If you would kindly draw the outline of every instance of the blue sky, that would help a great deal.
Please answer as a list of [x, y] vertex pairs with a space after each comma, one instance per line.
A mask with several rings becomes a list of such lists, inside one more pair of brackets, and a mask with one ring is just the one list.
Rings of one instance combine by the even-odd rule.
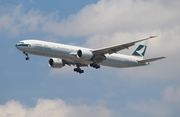
[[[180, 82], [179, 61], [180, 57], [179, 52], [180, 46], [179, 42], [180, 36], [180, 19], [179, 8], [180, 2], [177, 0], [150, 0], [146, 1], [140, 0], [78, 0], [74, 1], [70, 0], [52, 1], [44, 0], [43, 3], [39, 0], [18, 0], [14, 1], [6, 0], [0, 0], [0, 36], [1, 42], [0, 47], [1, 51], [0, 80], [0, 116], [7, 117], [11, 116], [16, 117], [48, 116], [55, 117], [59, 116], [74, 117], [88, 116], [119, 117], [153, 117], [179, 117], [180, 101]], [[161, 56], [166, 56], [167, 58], [163, 60], [151, 63], [150, 66], [126, 69], [118, 69], [106, 67], [97, 70], [90, 68], [84, 68], [85, 73], [80, 75], [72, 71], [74, 67], [65, 67], [61, 69], [53, 69], [48, 66], [48, 62], [49, 58], [45, 57], [30, 55], [30, 60], [26, 61], [24, 55], [14, 47], [18, 41], [25, 39], [36, 39], [81, 46], [94, 48], [98, 48], [127, 42], [151, 36], [156, 34], [158, 37], [148, 42], [148, 49], [146, 54], [146, 58]], [[133, 47], [128, 50], [121, 51], [120, 53], [129, 54], [134, 49]]]

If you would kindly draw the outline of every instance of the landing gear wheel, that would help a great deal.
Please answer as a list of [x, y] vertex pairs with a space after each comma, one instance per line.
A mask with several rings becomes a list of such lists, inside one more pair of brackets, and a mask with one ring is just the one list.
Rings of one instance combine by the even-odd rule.
[[100, 65], [99, 65], [95, 63], [91, 63], [90, 66], [91, 67], [98, 69], [100, 68]]
[[80, 74], [85, 72], [83, 71], [85, 70], [80, 70], [79, 72]]
[[82, 73], [84, 73], [84, 70], [82, 70], [79, 68], [75, 68], [74, 71], [81, 74]]
[[31, 58], [27, 57], [24, 59], [28, 60]]
[[75, 68], [74, 71], [77, 72], [78, 70], [78, 68]]
[[94, 68], [99, 69], [101, 67], [98, 65]]

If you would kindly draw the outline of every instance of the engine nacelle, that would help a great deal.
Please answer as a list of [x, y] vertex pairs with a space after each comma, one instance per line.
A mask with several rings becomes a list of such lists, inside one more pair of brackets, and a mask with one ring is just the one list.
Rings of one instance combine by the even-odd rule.
[[61, 68], [66, 64], [61, 60], [63, 59], [56, 58], [52, 58], [50, 59], [49, 60], [48, 65], [53, 68]]
[[89, 60], [93, 57], [93, 53], [89, 50], [78, 50], [77, 53], [77, 58], [81, 58], [84, 59]]

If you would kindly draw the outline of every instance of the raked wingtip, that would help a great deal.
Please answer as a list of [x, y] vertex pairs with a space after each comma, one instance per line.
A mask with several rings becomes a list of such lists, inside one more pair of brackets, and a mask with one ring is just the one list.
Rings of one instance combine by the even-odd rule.
[[158, 36], [156, 36], [151, 36], [148, 38], [154, 38]]

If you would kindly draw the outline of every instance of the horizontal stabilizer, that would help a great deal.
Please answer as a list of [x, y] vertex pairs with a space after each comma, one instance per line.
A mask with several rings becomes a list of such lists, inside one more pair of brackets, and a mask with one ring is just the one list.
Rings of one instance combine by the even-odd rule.
[[167, 57], [156, 57], [158, 58], [154, 58], [142, 60], [138, 61], [139, 62], [144, 62], [142, 63], [151, 62], [158, 60], [166, 58]]

